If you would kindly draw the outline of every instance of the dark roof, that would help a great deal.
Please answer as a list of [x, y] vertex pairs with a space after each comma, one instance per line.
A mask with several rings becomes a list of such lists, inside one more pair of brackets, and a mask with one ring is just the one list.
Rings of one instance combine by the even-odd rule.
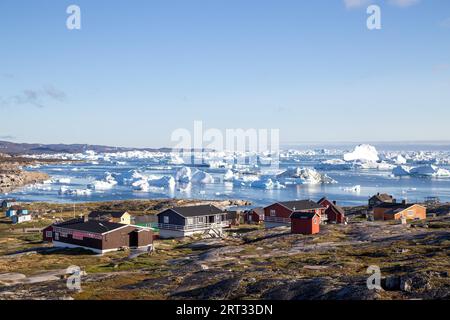
[[410, 207], [416, 204], [409, 204], [400, 202], [398, 203], [382, 203], [374, 207], [377, 208], [383, 208], [394, 209], [401, 208], [405, 209]]
[[385, 193], [381, 193], [383, 194], [377, 194], [371, 197], [370, 199], [376, 198], [377, 199], [384, 202], [391, 201], [393, 200], [393, 196], [390, 195]]
[[62, 223], [56, 224], [55, 227], [62, 227], [68, 229], [96, 233], [100, 234], [115, 230], [122, 227], [127, 226], [123, 224], [109, 222], [105, 221], [88, 221], [84, 222], [83, 220], [79, 219], [76, 219], [68, 221]]
[[260, 216], [264, 216], [264, 208], [260, 207], [256, 207], [258, 208], [254, 208], [250, 211], [252, 211], [258, 215]]
[[89, 213], [89, 217], [91, 218], [106, 217], [120, 218], [121, 217], [126, 213], [128, 213], [125, 211], [93, 211]]
[[147, 215], [135, 216], [134, 219], [134, 223], [136, 224], [143, 223], [147, 223], [158, 222], [157, 216], [153, 214], [149, 214]]
[[323, 206], [311, 200], [301, 200], [297, 201], [293, 201], [281, 202], [278, 203], [288, 208], [293, 211], [309, 210], [316, 209], [323, 209]]
[[212, 205], [198, 205], [200, 206], [195, 206], [175, 207], [167, 210], [171, 210], [176, 212], [182, 216], [185, 217], [189, 217], [202, 216], [218, 214], [222, 214], [226, 213], [224, 212], [220, 209]]
[[311, 219], [318, 214], [310, 212], [296, 212], [291, 215], [291, 218], [298, 219]]

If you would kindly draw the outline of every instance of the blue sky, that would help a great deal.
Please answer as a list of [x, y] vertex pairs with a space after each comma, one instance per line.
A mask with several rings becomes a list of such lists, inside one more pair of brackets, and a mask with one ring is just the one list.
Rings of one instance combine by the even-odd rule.
[[[20, 142], [65, 143], [84, 143], [144, 147], [169, 146], [171, 132], [178, 128], [192, 129], [194, 120], [202, 120], [206, 128], [279, 128], [282, 142], [321, 141], [328, 142], [347, 141], [450, 140], [450, 1], [446, 0], [321, 0], [309, 1], [287, 0], [123, 0], [107, 1], [1, 0], [0, 5], [0, 113], [2, 120], [0, 138]], [[370, 31], [366, 28], [368, 2], [378, 4], [382, 11], [382, 30]], [[71, 3], [81, 7], [82, 29], [69, 31], [66, 27], [66, 9]]]

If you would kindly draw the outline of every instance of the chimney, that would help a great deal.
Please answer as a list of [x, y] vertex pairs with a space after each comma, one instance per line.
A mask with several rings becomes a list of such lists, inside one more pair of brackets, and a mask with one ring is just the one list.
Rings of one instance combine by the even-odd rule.
[[332, 202], [334, 203], [332, 204], [337, 205], [337, 202], [335, 201]]
[[394, 198], [392, 201], [392, 203], [397, 203], [397, 200]]
[[377, 195], [378, 196], [381, 194], [378, 192]]
[[402, 202], [403, 205], [406, 205], [407, 204], [407, 200], [405, 199], [403, 199]]
[[84, 215], [83, 218], [82, 216], [83, 222], [88, 222], [89, 220], [88, 215]]

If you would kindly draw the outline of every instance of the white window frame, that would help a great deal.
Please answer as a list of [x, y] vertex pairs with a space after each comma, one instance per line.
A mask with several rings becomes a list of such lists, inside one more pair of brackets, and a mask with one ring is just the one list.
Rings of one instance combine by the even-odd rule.
[[163, 216], [163, 223], [165, 224], [169, 224], [170, 222], [169, 216]]
[[270, 211], [270, 216], [272, 217], [276, 217], [276, 210], [272, 209]]

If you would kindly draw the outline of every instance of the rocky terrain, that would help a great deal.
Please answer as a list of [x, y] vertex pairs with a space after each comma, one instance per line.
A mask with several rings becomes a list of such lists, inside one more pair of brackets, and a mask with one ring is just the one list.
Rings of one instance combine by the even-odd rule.
[[[355, 214], [351, 218], [348, 225], [324, 225], [319, 235], [309, 236], [291, 234], [287, 228], [265, 230], [260, 226], [242, 225], [227, 231], [226, 238], [208, 238], [198, 237], [181, 240], [157, 240], [154, 254], [130, 252], [118, 252], [99, 256], [78, 250], [55, 250], [40, 241], [40, 236], [20, 235], [9, 232], [0, 233], [0, 243], [9, 250], [0, 255], [0, 299], [243, 299], [320, 300], [333, 299], [356, 300], [375, 299], [392, 300], [423, 299], [450, 299], [450, 217], [447, 213], [422, 221], [403, 225], [392, 222], [370, 222]], [[82, 291], [69, 290], [66, 285], [68, 276], [64, 270], [71, 265], [79, 266], [83, 271], [81, 282]], [[369, 290], [366, 284], [369, 266], [379, 266], [381, 273], [381, 289]], [[29, 250], [16, 250], [25, 244]]]
[[23, 167], [27, 166], [40, 165], [48, 163], [62, 162], [61, 160], [55, 159], [50, 159], [38, 160], [20, 157], [16, 157], [6, 154], [0, 154], [0, 193], [6, 193], [18, 188], [29, 184], [38, 183], [43, 181], [49, 179], [48, 175], [40, 172], [23, 170]]

